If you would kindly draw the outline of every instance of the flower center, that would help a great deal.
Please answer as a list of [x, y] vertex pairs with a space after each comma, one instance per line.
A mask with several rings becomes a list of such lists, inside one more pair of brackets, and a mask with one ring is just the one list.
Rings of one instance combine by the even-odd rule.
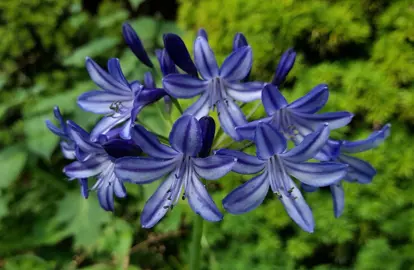
[[302, 136], [292, 120], [289, 114], [290, 114], [287, 108], [282, 108], [274, 113], [272, 116], [271, 124], [281, 133], [285, 136], [286, 139], [294, 141], [296, 145], [297, 144], [299, 143], [303, 140], [303, 136]]
[[209, 101], [209, 108], [213, 110], [217, 103], [221, 101], [226, 101], [227, 99], [226, 89], [224, 80], [220, 77], [216, 77], [211, 79], [208, 85]]
[[290, 196], [292, 193], [294, 188], [292, 184], [292, 180], [287, 173], [283, 164], [280, 158], [276, 155], [268, 159], [267, 166], [267, 170], [269, 175], [270, 185], [273, 192], [280, 198], [284, 195]]
[[169, 208], [173, 209], [173, 208], [177, 203], [179, 199], [181, 193], [184, 188], [184, 192], [181, 199], [185, 200], [187, 187], [191, 177], [192, 173], [191, 158], [188, 156], [183, 156], [182, 160], [173, 173], [170, 177], [174, 177], [171, 185], [167, 193], [168, 197], [168, 201], [164, 208]]

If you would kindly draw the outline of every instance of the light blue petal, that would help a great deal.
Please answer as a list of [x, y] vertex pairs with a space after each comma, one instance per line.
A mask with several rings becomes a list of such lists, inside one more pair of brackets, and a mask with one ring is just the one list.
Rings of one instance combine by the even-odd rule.
[[329, 96], [328, 86], [325, 84], [319, 84], [308, 93], [304, 96], [296, 100], [287, 106], [290, 109], [292, 109], [298, 112], [311, 114], [315, 113], [325, 106]]
[[268, 124], [263, 123], [259, 123], [259, 124], [256, 130], [255, 136], [256, 150], [257, 156], [261, 159], [265, 160], [276, 154], [280, 154], [280, 153], [284, 152], [287, 147], [287, 142], [283, 135], [277, 131]]
[[101, 134], [105, 134], [113, 128], [118, 125], [130, 118], [130, 114], [129, 113], [125, 113], [125, 114], [117, 116], [106, 116], [101, 119], [95, 126], [91, 132], [90, 138], [92, 141], [96, 141]]
[[215, 180], [220, 178], [224, 176], [231, 171], [237, 160], [236, 158], [229, 156], [219, 155], [210, 156], [205, 158], [192, 158], [195, 172], [202, 178], [209, 180]]
[[200, 94], [206, 91], [208, 85], [208, 81], [204, 81], [192, 76], [185, 74], [170, 74], [163, 78], [163, 85], [166, 92], [170, 95], [176, 98], [190, 98]]
[[218, 115], [221, 126], [226, 134], [227, 134], [235, 140], [241, 140], [241, 138], [237, 132], [236, 132], [235, 128], [239, 126], [244, 125], [247, 123], [246, 117], [238, 106], [231, 99], [226, 101], [222, 101], [218, 102], [217, 107]]
[[286, 100], [282, 94], [277, 87], [271, 84], [266, 84], [263, 89], [262, 92], [262, 99], [263, 105], [267, 114], [270, 116], [272, 115], [277, 111], [287, 106], [288, 104]]
[[302, 183], [301, 184], [302, 189], [306, 192], [314, 192], [320, 188], [312, 186]]
[[116, 113], [111, 107], [115, 106], [114, 103], [121, 104], [120, 107], [131, 107], [133, 102], [133, 96], [131, 91], [129, 95], [119, 95], [104, 91], [92, 91], [81, 94], [78, 98], [77, 102], [80, 108], [86, 111], [98, 114], [103, 114]]
[[239, 81], [245, 78], [249, 73], [251, 69], [252, 63], [252, 51], [250, 46], [244, 46], [237, 49], [230, 54], [224, 61], [220, 69], [220, 76], [226, 80], [230, 82], [235, 81]]
[[71, 121], [67, 121], [68, 128], [68, 132], [71, 139], [73, 140], [77, 147], [78, 147], [83, 151], [87, 153], [104, 153], [104, 152], [103, 148], [99, 145], [90, 141], [90, 137], [89, 134], [75, 123]]
[[97, 190], [97, 194], [100, 205], [104, 210], [109, 211], [114, 211], [114, 202], [113, 189], [114, 189], [113, 185], [110, 185], [104, 184]]
[[106, 159], [102, 157], [98, 158], [95, 158], [89, 159], [84, 162], [75, 161], [64, 167], [63, 171], [68, 177], [73, 178], [86, 178], [91, 177], [97, 175], [102, 172], [107, 165], [107, 163], [105, 163]]
[[241, 139], [249, 140], [253, 141], [254, 139], [256, 129], [258, 124], [263, 122], [264, 123], [270, 123], [268, 122], [272, 121], [272, 117], [267, 117], [265, 118], [264, 118], [247, 123], [247, 124], [236, 127], [236, 131], [239, 135]]
[[389, 136], [390, 132], [391, 124], [386, 124], [381, 130], [373, 132], [367, 139], [353, 142], [347, 141], [343, 141], [340, 150], [345, 153], [354, 153], [363, 152], [371, 149], [376, 147], [380, 144]]
[[65, 141], [61, 141], [60, 143], [61, 149], [63, 156], [67, 159], [74, 159], [76, 158], [75, 154], [74, 145], [73, 143], [69, 144], [69, 143]]
[[193, 103], [190, 107], [185, 110], [183, 114], [186, 115], [191, 115], [198, 119], [199, 119], [204, 116], [208, 115], [210, 109], [209, 106], [209, 93], [205, 92], [199, 97], [197, 101]]
[[197, 156], [202, 146], [202, 137], [200, 124], [196, 118], [190, 115], [184, 115], [179, 118], [174, 124], [170, 133], [169, 140], [172, 148], [181, 153], [191, 156]]
[[229, 149], [220, 149], [215, 152], [216, 155], [222, 155], [237, 158], [237, 163], [233, 166], [232, 170], [240, 174], [254, 174], [259, 172], [263, 169], [265, 165], [264, 161], [259, 159], [255, 156], [252, 156], [240, 151], [233, 150]]
[[336, 218], [340, 217], [342, 214], [344, 209], [345, 201], [344, 190], [342, 186], [341, 181], [338, 181], [338, 182], [332, 185], [330, 185], [330, 187], [333, 203], [334, 214]]
[[252, 101], [261, 99], [262, 91], [264, 84], [261, 82], [249, 82], [245, 83], [231, 82], [226, 82], [225, 85], [227, 90], [227, 94], [234, 99], [241, 102], [250, 102]]
[[219, 70], [214, 54], [207, 41], [204, 37], [199, 36], [196, 40], [194, 46], [194, 56], [195, 64], [199, 72], [204, 79], [208, 80], [218, 76], [219, 74]]
[[233, 214], [242, 214], [250, 211], [258, 207], [264, 200], [269, 189], [269, 184], [267, 180], [267, 173], [265, 172], [253, 178], [235, 189], [226, 196], [223, 200], [223, 206], [225, 210]]
[[[328, 123], [331, 130], [339, 128], [345, 126], [350, 123], [353, 117], [353, 114], [344, 111], [340, 112], [331, 112], [319, 114], [309, 114], [297, 112], [293, 110], [290, 110], [291, 114], [290, 115], [294, 120], [297, 123], [311, 130], [315, 130], [319, 125], [324, 123]], [[307, 135], [306, 133], [302, 135]]]
[[349, 156], [347, 155], [341, 154], [337, 159], [341, 162], [349, 165], [347, 172], [346, 178], [345, 179], [349, 181], [357, 181], [362, 184], [370, 183], [375, 175], [376, 175], [376, 171], [374, 167], [369, 163], [365, 161], [358, 158]]
[[129, 84], [122, 71], [120, 64], [119, 59], [115, 58], [110, 58], [112, 59], [108, 60], [107, 67], [110, 75], [116, 80], [120, 83], [124, 85], [129, 85]]

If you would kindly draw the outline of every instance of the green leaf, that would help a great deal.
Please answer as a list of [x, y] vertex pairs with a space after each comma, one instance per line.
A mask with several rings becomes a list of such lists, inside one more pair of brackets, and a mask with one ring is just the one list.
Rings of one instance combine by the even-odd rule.
[[23, 169], [25, 165], [27, 158], [27, 152], [22, 149], [22, 147], [16, 146], [12, 146], [2, 150], [0, 153], [0, 171], [2, 172], [2, 176], [0, 179], [0, 188], [4, 188], [9, 186], [13, 181], [15, 181]]
[[56, 266], [54, 262], [48, 262], [41, 258], [34, 255], [21, 255], [19, 256], [18, 256], [7, 259], [6, 263], [4, 266], [4, 270], [26, 270], [24, 269], [37, 270], [52, 269]]
[[117, 26], [118, 23], [121, 22], [125, 21], [128, 17], [128, 12], [124, 10], [119, 10], [117, 11], [112, 13], [105, 16], [99, 17], [98, 23], [98, 27], [101, 28], [105, 28], [115, 26]]
[[7, 215], [8, 213], [8, 209], [7, 202], [4, 197], [5, 196], [1, 196], [0, 199], [0, 218], [1, 218]]
[[64, 229], [67, 233], [74, 236], [75, 246], [79, 248], [89, 248], [95, 244], [102, 232], [101, 226], [107, 223], [110, 219], [110, 214], [102, 210], [95, 195], [85, 200], [76, 189], [76, 191], [68, 192], [64, 198], [59, 202], [57, 215], [55, 216], [56, 221], [61, 222], [65, 224]]
[[53, 119], [52, 113], [47, 114], [43, 115], [24, 120], [24, 130], [26, 138], [26, 143], [29, 150], [43, 158], [49, 159], [59, 140], [59, 138], [55, 135], [46, 127], [45, 120], [49, 119]]
[[131, 0], [129, 1], [131, 5], [134, 9], [136, 9], [145, 1], [143, 0]]
[[105, 37], [96, 39], [88, 43], [74, 51], [74, 53], [66, 58], [63, 63], [64, 65], [69, 66], [83, 67], [86, 57], [94, 57], [102, 54], [106, 51], [115, 47], [118, 43], [120, 39], [112, 37]]

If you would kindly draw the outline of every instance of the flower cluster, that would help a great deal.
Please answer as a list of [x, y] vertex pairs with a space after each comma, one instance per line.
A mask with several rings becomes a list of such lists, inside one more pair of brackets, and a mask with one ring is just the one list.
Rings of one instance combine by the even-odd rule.
[[[157, 87], [152, 72], [146, 73], [142, 81], [129, 81], [124, 77], [118, 58], [109, 59], [106, 71], [90, 58], [86, 58], [86, 68], [91, 78], [99, 89], [84, 93], [78, 99], [78, 105], [86, 111], [104, 115], [89, 133], [71, 121], [64, 121], [58, 107], [53, 111], [60, 124], [60, 128], [47, 121], [48, 128], [61, 139], [61, 149], [66, 159], [77, 159], [63, 169], [70, 180], [78, 178], [83, 196], [87, 198], [90, 190], [96, 190], [101, 207], [108, 211], [114, 211], [114, 195], [121, 198], [127, 195], [124, 183], [146, 184], [160, 179], [159, 187], [149, 199], [141, 213], [141, 225], [146, 228], [154, 227], [181, 198], [187, 201], [194, 212], [210, 222], [221, 221], [223, 215], [209, 194], [203, 181], [220, 179], [231, 171], [241, 174], [253, 174], [252, 179], [237, 187], [223, 199], [222, 204], [226, 211], [233, 214], [241, 214], [253, 210], [263, 202], [270, 189], [283, 204], [289, 216], [305, 231], [312, 232], [315, 224], [310, 206], [306, 202], [300, 190], [312, 192], [321, 187], [329, 187], [332, 192], [335, 216], [340, 217], [344, 207], [344, 194], [341, 181], [370, 183], [377, 171], [367, 162], [348, 155], [374, 148], [390, 134], [390, 123], [371, 134], [367, 139], [355, 142], [332, 140], [329, 131], [349, 124], [354, 115], [346, 111], [318, 113], [328, 101], [329, 92], [326, 84], [317, 85], [306, 95], [290, 103], [284, 97], [279, 89], [283, 84], [296, 59], [296, 53], [290, 48], [282, 56], [271, 82], [249, 81], [253, 57], [252, 49], [243, 34], [237, 33], [234, 38], [233, 50], [219, 67], [209, 43], [206, 31], [200, 28], [194, 43], [193, 58], [180, 37], [172, 33], [164, 35], [164, 48], [155, 51], [162, 76], [162, 87]], [[159, 101], [162, 97], [169, 113], [173, 103], [183, 113], [173, 125], [168, 139], [160, 141], [160, 137], [135, 121], [145, 106]], [[216, 132], [215, 122], [209, 113], [216, 110], [220, 127], [232, 140], [245, 143], [245, 148], [255, 145], [256, 155], [249, 155], [239, 149], [212, 148]], [[138, 36], [129, 24], [125, 23], [122, 30], [126, 43], [142, 64], [155, 69]], [[264, 107], [267, 117], [249, 122], [240, 104], [259, 100]], [[198, 96], [197, 100], [183, 112], [177, 99], [189, 99]], [[87, 178], [96, 176], [97, 181], [89, 188]], [[287, 147], [290, 140], [294, 147]]]

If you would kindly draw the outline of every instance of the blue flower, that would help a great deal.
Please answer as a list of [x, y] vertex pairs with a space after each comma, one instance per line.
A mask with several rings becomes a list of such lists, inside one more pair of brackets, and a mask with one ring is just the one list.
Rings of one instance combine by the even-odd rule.
[[170, 34], [165, 34], [163, 38], [165, 50], [167, 51], [169, 56], [176, 65], [184, 71], [193, 76], [196, 77], [198, 76], [198, 72], [194, 62], [193, 62], [186, 46], [182, 39], [176, 34], [168, 33]]
[[144, 64], [153, 69], [153, 65], [147, 53], [144, 48], [143, 44], [134, 30], [128, 23], [124, 23], [122, 27], [123, 36], [125, 41], [131, 50], [140, 61]]
[[290, 217], [304, 230], [308, 232], [313, 232], [314, 226], [314, 221], [311, 209], [307, 204], [301, 193], [290, 176], [291, 175], [298, 179], [302, 183], [315, 186], [327, 186], [333, 184], [344, 176], [346, 172], [347, 165], [332, 162], [322, 163], [313, 163], [305, 162], [313, 157], [325, 144], [329, 136], [329, 129], [327, 124], [323, 124], [313, 133], [305, 137], [303, 141], [295, 147], [287, 151], [287, 142], [284, 136], [268, 124], [260, 123], [257, 127], [255, 134], [256, 151], [257, 157], [249, 155], [239, 151], [223, 149], [217, 151], [216, 154], [230, 156], [237, 158], [237, 162], [232, 171], [243, 174], [259, 174], [250, 180], [235, 189], [224, 198], [223, 203], [224, 208], [229, 212], [235, 214], [241, 214], [253, 210], [261, 204], [266, 196], [270, 187], [282, 203]]
[[149, 157], [127, 157], [117, 160], [114, 173], [122, 180], [140, 184], [149, 183], [168, 175], [155, 192], [148, 200], [141, 215], [141, 223], [144, 228], [153, 227], [177, 202], [182, 191], [184, 191], [183, 199], [187, 198], [192, 209], [208, 221], [220, 221], [223, 217], [200, 179], [213, 180], [220, 178], [229, 172], [235, 163], [236, 159], [232, 157], [222, 156], [197, 157], [203, 146], [203, 137], [206, 142], [206, 137], [211, 136], [211, 132], [203, 132], [196, 118], [187, 115], [178, 119], [174, 124], [169, 137], [171, 147], [160, 143], [157, 137], [138, 124], [131, 131], [133, 139]]
[[165, 90], [172, 96], [176, 98], [191, 98], [200, 94], [200, 98], [183, 113], [187, 115], [193, 115], [198, 119], [208, 114], [216, 105], [221, 126], [226, 133], [235, 139], [239, 139], [239, 135], [235, 131], [234, 127], [246, 124], [246, 118], [234, 100], [243, 102], [247, 102], [260, 99], [261, 91], [263, 87], [263, 83], [258, 82], [240, 83], [241, 80], [245, 78], [251, 69], [252, 61], [252, 49], [248, 46], [244, 46], [239, 48], [227, 57], [219, 69], [214, 54], [205, 38], [199, 35], [196, 40], [194, 46], [194, 57], [197, 68], [202, 78], [201, 80], [193, 75], [179, 74], [171, 74], [163, 78], [163, 85]]
[[96, 141], [101, 134], [105, 134], [110, 130], [119, 124], [124, 123], [120, 134], [122, 138], [130, 139], [130, 129], [133, 125], [137, 115], [143, 107], [156, 101], [165, 95], [165, 91], [162, 89], [145, 87], [136, 81], [129, 83], [124, 76], [119, 63], [118, 59], [113, 58], [108, 61], [108, 69], [109, 73], [102, 69], [91, 58], [86, 58], [86, 67], [91, 78], [102, 90], [96, 90], [84, 93], [78, 99], [78, 105], [84, 110], [95, 113], [105, 115], [97, 124], [91, 132], [91, 140]]
[[[315, 157], [317, 159], [323, 161], [331, 161], [340, 162], [348, 165], [347, 173], [342, 179], [349, 182], [357, 182], [361, 184], [365, 184], [370, 183], [376, 174], [376, 170], [367, 162], [358, 158], [347, 155], [349, 154], [363, 152], [376, 147], [381, 143], [389, 136], [391, 125], [387, 123], [381, 130], [373, 132], [367, 139], [353, 142], [348, 141], [328, 140], [326, 144]], [[330, 186], [333, 202], [334, 213], [335, 217], [339, 217], [343, 212], [345, 203], [344, 192], [341, 181], [339, 181]], [[304, 190], [308, 192], [313, 192], [318, 188], [313, 186], [303, 185]]]
[[261, 122], [268, 123], [288, 138], [293, 140], [297, 143], [301, 142], [305, 136], [313, 132], [321, 124], [328, 123], [331, 130], [345, 126], [350, 122], [353, 116], [351, 113], [343, 111], [341, 112], [332, 112], [316, 114], [327, 102], [329, 94], [327, 85], [323, 84], [318, 85], [306, 95], [289, 104], [276, 86], [268, 84], [263, 88], [262, 95], [262, 101], [268, 117], [245, 124], [236, 128], [241, 138], [246, 139], [253, 140], [256, 126]]
[[296, 52], [291, 48], [284, 52], [277, 66], [274, 76], [272, 80], [272, 84], [278, 87], [285, 81], [286, 77], [292, 68], [295, 62], [296, 58]]
[[[114, 211], [114, 203], [113, 192], [117, 197], [124, 198], [127, 194], [123, 184], [114, 173], [115, 162], [118, 158], [126, 156], [132, 156], [140, 153], [141, 151], [132, 141], [117, 139], [109, 139], [105, 135], [99, 136], [98, 142], [92, 142], [88, 133], [72, 121], [67, 121], [68, 132], [71, 138], [82, 153], [77, 155], [78, 159], [65, 167], [63, 172], [71, 179], [85, 179], [93, 176], [97, 176], [98, 180], [92, 188], [92, 190], [97, 190], [98, 197], [101, 207], [107, 211]], [[83, 188], [87, 190], [87, 184], [84, 183]]]

